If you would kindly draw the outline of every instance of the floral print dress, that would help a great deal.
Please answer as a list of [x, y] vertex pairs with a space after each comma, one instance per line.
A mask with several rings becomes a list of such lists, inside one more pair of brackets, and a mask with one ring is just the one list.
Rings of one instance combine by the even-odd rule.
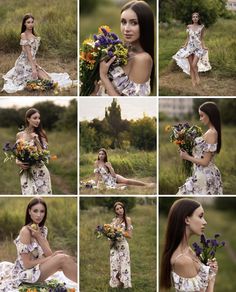
[[[45, 162], [37, 162], [37, 163], [31, 166], [28, 170], [24, 170], [20, 177], [20, 180], [22, 195], [48, 195], [52, 194], [51, 181], [50, 175], [49, 171], [44, 163]], [[33, 144], [34, 146], [34, 142], [33, 140], [29, 142]], [[48, 146], [44, 145], [44, 149]]]
[[[120, 66], [116, 66], [116, 67], [109, 71], [108, 75], [116, 91], [122, 96], [146, 96], [150, 95], [151, 90], [150, 87], [150, 80], [144, 83], [140, 84], [134, 82], [128, 79], [130, 78], [125, 74], [124, 70]], [[103, 85], [100, 85], [100, 87], [97, 93], [97, 96], [106, 96], [107, 94]]]
[[209, 51], [202, 48], [201, 40], [201, 36], [202, 30], [204, 27], [204, 25], [201, 25], [196, 31], [191, 28], [191, 26], [188, 26], [187, 30], [188, 36], [189, 34], [189, 39], [186, 47], [180, 49], [172, 58], [176, 61], [178, 66], [187, 74], [190, 75], [190, 69], [189, 62], [187, 58], [191, 55], [196, 55], [199, 59], [199, 60], [197, 64], [198, 68], [198, 72], [205, 72], [211, 70], [211, 66], [209, 62], [208, 52]]
[[[23, 244], [20, 240], [19, 235], [14, 241], [17, 251], [17, 258], [14, 264], [7, 262], [0, 263], [0, 292], [7, 292], [14, 291], [20, 284], [24, 282], [29, 283], [33, 283], [37, 282], [40, 276], [40, 271], [39, 264], [29, 269], [24, 268], [23, 261], [21, 255], [30, 253], [32, 259], [38, 259], [43, 257], [43, 251], [41, 247], [35, 239], [29, 244]], [[46, 226], [42, 226], [44, 227], [40, 227], [41, 232], [44, 238], [48, 238], [47, 237], [48, 230]]]
[[[33, 80], [32, 73], [32, 68], [27, 55], [26, 51], [22, 49], [22, 51], [15, 63], [15, 66], [6, 73], [3, 77], [4, 81], [4, 85], [2, 91], [6, 91], [8, 93], [14, 93], [23, 90], [25, 87], [28, 80]], [[67, 87], [71, 86], [73, 82], [72, 81], [67, 73], [48, 73], [40, 67], [39, 68], [46, 72], [55, 83], [58, 83], [59, 88]], [[25, 40], [21, 39], [20, 44], [22, 47], [29, 46], [31, 51], [32, 59], [35, 60], [36, 56], [40, 43], [40, 37], [35, 37], [29, 40]]]
[[[132, 287], [131, 282], [131, 267], [130, 254], [129, 245], [125, 237], [124, 237], [122, 241], [116, 241], [115, 245], [110, 249], [110, 278], [109, 285], [113, 288], [119, 287], [120, 282], [123, 283], [123, 288], [128, 288]], [[114, 218], [111, 224], [115, 227], [121, 227], [125, 232], [125, 224], [123, 221], [121, 224], [117, 224], [117, 218]], [[131, 225], [129, 230], [133, 229], [132, 225]]]
[[117, 187], [116, 178], [117, 177], [114, 177], [108, 172], [106, 168], [102, 166], [98, 166], [98, 167], [94, 169], [94, 173], [97, 173], [101, 175], [103, 182], [105, 185], [107, 189], [115, 189]]
[[[193, 164], [193, 172], [192, 176], [187, 179], [184, 185], [179, 188], [177, 195], [223, 195], [223, 190], [221, 176], [219, 169], [215, 165], [213, 160], [214, 156], [212, 156], [211, 160], [207, 166], [202, 166], [197, 164]], [[195, 139], [195, 145], [193, 149], [193, 157], [200, 159], [203, 158], [205, 152], [210, 152], [215, 155], [217, 148], [217, 144], [210, 144], [206, 143], [202, 136]]]

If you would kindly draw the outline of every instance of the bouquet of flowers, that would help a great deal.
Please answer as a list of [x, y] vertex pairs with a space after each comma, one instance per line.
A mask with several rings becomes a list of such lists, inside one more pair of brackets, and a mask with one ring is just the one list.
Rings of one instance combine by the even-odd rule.
[[110, 68], [114, 68], [115, 66], [119, 66], [126, 65], [128, 57], [128, 49], [124, 47], [121, 40], [119, 38], [115, 33], [111, 32], [111, 30], [108, 26], [104, 25], [99, 27], [98, 34], [94, 34], [93, 39], [91, 38], [85, 39], [82, 44], [80, 50], [80, 80], [81, 84], [80, 95], [83, 96], [89, 96], [94, 91], [95, 85], [95, 81], [99, 81], [99, 64], [101, 60], [107, 61], [112, 57], [116, 56], [115, 60], [112, 64]]
[[95, 230], [96, 237], [98, 238], [105, 237], [112, 241], [112, 243], [111, 247], [115, 246], [116, 241], [122, 241], [123, 239], [123, 237], [122, 228], [118, 227], [115, 227], [111, 224], [106, 224], [102, 225], [98, 225]]
[[55, 279], [53, 279], [43, 283], [27, 284], [25, 283], [19, 286], [19, 292], [74, 292], [76, 291], [75, 288], [66, 288], [66, 284], [60, 282]]
[[31, 91], [46, 91], [50, 90], [55, 89], [58, 87], [58, 83], [54, 83], [53, 81], [45, 79], [38, 79], [34, 80], [31, 80], [27, 81], [25, 88], [26, 90]]
[[[169, 125], [166, 127], [166, 131], [171, 131], [170, 136], [170, 142], [171, 142], [179, 146], [181, 150], [185, 150], [189, 155], [192, 155], [192, 152], [194, 145], [195, 138], [202, 136], [202, 132], [201, 128], [195, 125], [191, 126], [187, 123], [183, 124], [179, 123], [179, 124], [173, 126], [169, 126]], [[191, 174], [192, 162], [185, 160], [183, 160], [184, 168], [185, 171], [188, 176], [192, 175]]]
[[196, 255], [200, 260], [200, 261], [206, 265], [208, 261], [214, 259], [216, 252], [216, 250], [220, 248], [225, 246], [225, 241], [220, 242], [216, 239], [220, 237], [220, 234], [216, 234], [214, 235], [214, 239], [206, 239], [205, 235], [203, 234], [200, 239], [200, 244], [199, 244], [196, 242], [195, 241], [192, 245]]

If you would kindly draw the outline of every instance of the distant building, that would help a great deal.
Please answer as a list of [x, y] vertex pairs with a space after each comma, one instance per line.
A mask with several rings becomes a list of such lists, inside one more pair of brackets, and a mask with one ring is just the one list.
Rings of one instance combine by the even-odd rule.
[[236, 11], [236, 0], [228, 0], [226, 5], [227, 9], [232, 11]]
[[193, 112], [193, 99], [191, 98], [160, 98], [159, 101], [159, 112], [163, 112], [164, 113], [168, 116], [173, 118], [174, 117], [181, 118], [188, 114], [192, 114]]

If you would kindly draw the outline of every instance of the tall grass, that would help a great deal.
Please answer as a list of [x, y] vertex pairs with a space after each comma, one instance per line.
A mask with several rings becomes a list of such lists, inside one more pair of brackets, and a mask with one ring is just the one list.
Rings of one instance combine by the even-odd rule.
[[0, 50], [6, 53], [19, 51], [20, 49], [19, 42], [22, 19], [25, 14], [30, 12], [35, 18], [35, 30], [42, 40], [42, 45], [39, 52], [52, 56], [60, 57], [64, 59], [71, 58], [76, 58], [77, 54], [77, 0], [71, 0], [67, 1], [59, 0], [52, 0], [48, 1], [46, 0], [36, 1], [32, 0], [24, 1], [12, 0], [10, 1], [2, 0], [0, 4]]
[[[235, 34], [235, 30], [236, 20], [232, 19], [219, 19], [216, 24], [211, 27], [207, 29], [204, 41], [206, 46], [209, 50], [209, 54], [210, 62], [213, 68], [212, 71], [207, 73], [208, 75], [215, 74], [221, 77], [236, 77], [236, 50], [234, 49], [236, 45]], [[172, 25], [167, 28], [161, 26], [159, 30], [159, 63], [160, 73], [167, 69], [172, 71], [176, 70], [177, 67], [173, 65], [174, 61], [173, 62], [172, 57], [177, 51], [185, 42], [186, 38], [185, 27], [184, 25]]]
[[[86, 211], [80, 211], [80, 291], [83, 292], [110, 291], [123, 291], [123, 289], [113, 289], [109, 288], [109, 243], [104, 239], [96, 239], [93, 231], [98, 224], [109, 223], [115, 214], [105, 212], [104, 210], [97, 207], [94, 207]], [[136, 292], [147, 291], [152, 292], [156, 291], [156, 206], [142, 206], [138, 205], [128, 214], [131, 218], [134, 229], [132, 238], [129, 242], [131, 257], [131, 267], [132, 289], [127, 289], [127, 291], [138, 291]]]
[[[206, 221], [207, 221], [206, 232], [207, 237], [213, 237], [215, 233], [219, 233], [223, 236], [219, 239], [226, 241], [226, 247], [218, 251], [216, 255], [219, 267], [219, 270], [217, 275], [216, 280], [214, 291], [217, 292], [225, 291], [226, 292], [231, 292], [235, 291], [236, 287], [236, 282], [233, 280], [235, 276], [235, 256], [236, 252], [235, 248], [236, 244], [234, 235], [236, 231], [236, 226], [230, 223], [235, 221], [235, 215], [226, 212], [222, 212], [206, 206], [203, 204]], [[166, 227], [167, 222], [167, 218], [161, 214], [159, 218], [159, 238], [160, 258], [162, 253], [164, 242], [164, 235]], [[160, 208], [161, 210], [163, 200], [168, 200], [168, 198], [160, 198]], [[198, 237], [193, 237], [191, 242], [198, 241]], [[226, 200], [228, 198], [220, 198]], [[234, 256], [231, 256], [233, 252]], [[173, 289], [170, 291], [174, 291]], [[232, 252], [229, 251], [232, 250]]]
[[[180, 158], [177, 150], [177, 146], [169, 142], [169, 133], [164, 132], [164, 128], [167, 123], [161, 121], [159, 129], [159, 151], [160, 155], [159, 162], [160, 160], [159, 179], [159, 194], [176, 194], [180, 186], [184, 184], [186, 177], [182, 170], [182, 162]], [[235, 128], [223, 125], [222, 130], [222, 148], [220, 154], [216, 156], [214, 160], [221, 173], [222, 177], [223, 185], [223, 190], [224, 194], [236, 194], [236, 183], [234, 178], [235, 176], [236, 168], [235, 164], [236, 158], [236, 152], [232, 146], [236, 141], [235, 132]], [[193, 120], [192, 124], [200, 124]]]
[[[48, 228], [48, 238], [50, 245], [53, 250], [59, 250], [57, 249], [65, 250], [75, 257], [77, 254], [77, 202], [76, 198], [45, 198], [48, 209], [48, 214], [46, 224], [45, 224]], [[16, 251], [13, 241], [19, 233], [20, 230], [24, 224], [25, 216], [25, 211], [30, 198], [11, 198], [0, 198], [0, 204], [1, 208], [0, 217], [0, 257], [1, 261], [15, 261]]]
[[[55, 161], [51, 161], [48, 167], [51, 176], [52, 182], [52, 186], [53, 194], [77, 194], [77, 138], [75, 132], [65, 131], [53, 131], [47, 133], [49, 141], [49, 149], [52, 155], [57, 155], [58, 159]], [[2, 150], [0, 152], [0, 178], [1, 176], [0, 194], [21, 194], [20, 186], [19, 169], [16, 165], [14, 161], [5, 163], [3, 161], [5, 156]], [[6, 142], [10, 141], [10, 142], [14, 143], [15, 136], [16, 134], [16, 130], [11, 128], [7, 129], [2, 127], [0, 130], [0, 140], [1, 146]]]

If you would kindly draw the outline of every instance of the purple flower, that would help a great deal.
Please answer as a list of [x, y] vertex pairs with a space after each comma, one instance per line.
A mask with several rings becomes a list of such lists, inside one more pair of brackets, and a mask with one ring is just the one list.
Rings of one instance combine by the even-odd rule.
[[212, 250], [210, 253], [210, 255], [213, 259], [215, 255], [215, 251]]
[[215, 239], [219, 237], [221, 236], [219, 235], [221, 234], [217, 233], [214, 235]]
[[108, 52], [108, 56], [111, 58], [115, 55], [113, 53], [110, 49]]
[[11, 151], [12, 149], [10, 145], [10, 142], [9, 142], [5, 143], [5, 145], [3, 147], [3, 151], [8, 152], [6, 151]]
[[108, 33], [105, 28], [101, 27], [101, 29], [104, 35], [107, 36]]
[[222, 247], [225, 246], [225, 241], [222, 241], [221, 244]]
[[114, 40], [119, 40], [118, 36], [114, 33], [111, 33], [111, 37], [112, 36]]

